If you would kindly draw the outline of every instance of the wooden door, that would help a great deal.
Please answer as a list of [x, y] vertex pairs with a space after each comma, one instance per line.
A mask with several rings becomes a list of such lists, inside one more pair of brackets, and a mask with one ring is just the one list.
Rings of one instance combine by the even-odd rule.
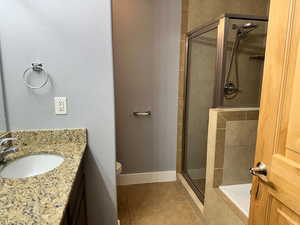
[[255, 164], [262, 162], [267, 166], [267, 175], [262, 174], [258, 177], [254, 176], [251, 198], [251, 204], [249, 225], [300, 225], [300, 46], [299, 42], [300, 34], [300, 0], [271, 0], [266, 56], [262, 95]]

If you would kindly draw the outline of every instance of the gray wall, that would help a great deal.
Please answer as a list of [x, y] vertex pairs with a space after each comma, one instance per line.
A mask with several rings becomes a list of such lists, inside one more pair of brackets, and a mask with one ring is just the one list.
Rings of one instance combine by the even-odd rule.
[[[7, 109], [9, 116], [10, 129], [70, 128], [81, 127], [88, 128], [89, 147], [91, 152], [87, 159], [87, 185], [89, 224], [94, 225], [110, 225], [115, 224], [116, 218], [115, 148], [114, 111], [113, 69], [112, 60], [111, 21], [111, 6], [110, 0], [71, 0], [67, 1], [55, 0], [34, 1], [30, 0], [5, 0], [1, 2], [0, 11], [1, 18], [0, 25], [0, 34], [4, 80], [6, 88], [7, 100]], [[41, 90], [30, 90], [24, 86], [22, 79], [22, 72], [36, 60], [43, 62], [46, 66], [51, 76], [51, 83]], [[68, 96], [68, 115], [58, 116], [54, 114], [53, 96]]]
[[[114, 28], [114, 49], [116, 96], [117, 142], [117, 150], [118, 160], [122, 162], [124, 169], [124, 173], [130, 173], [156, 171], [175, 170], [176, 160], [176, 140], [178, 83], [180, 30], [181, 12], [181, 0], [124, 0], [120, 1], [114, 0], [113, 14]], [[144, 111], [149, 109], [153, 111], [153, 116], [147, 119], [143, 118], [138, 119], [131, 116], [132, 112], [136, 110]]]

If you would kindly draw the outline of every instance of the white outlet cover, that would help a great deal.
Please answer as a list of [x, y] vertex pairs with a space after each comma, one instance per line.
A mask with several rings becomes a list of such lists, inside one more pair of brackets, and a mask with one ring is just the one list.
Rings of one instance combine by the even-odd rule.
[[65, 97], [56, 97], [54, 98], [55, 108], [55, 113], [58, 115], [62, 115], [67, 114], [67, 98]]

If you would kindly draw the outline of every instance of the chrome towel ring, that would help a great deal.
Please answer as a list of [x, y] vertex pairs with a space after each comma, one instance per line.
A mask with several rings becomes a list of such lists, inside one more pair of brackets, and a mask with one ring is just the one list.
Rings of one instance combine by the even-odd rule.
[[[31, 89], [39, 89], [43, 87], [48, 83], [49, 79], [49, 75], [45, 69], [43, 68], [43, 64], [39, 63], [32, 63], [31, 67], [28, 68], [24, 71], [23, 76], [23, 81], [26, 86]], [[36, 86], [34, 86], [29, 83], [28, 84], [27, 77], [33, 72], [41, 73], [45, 75], [45, 79], [40, 85]]]

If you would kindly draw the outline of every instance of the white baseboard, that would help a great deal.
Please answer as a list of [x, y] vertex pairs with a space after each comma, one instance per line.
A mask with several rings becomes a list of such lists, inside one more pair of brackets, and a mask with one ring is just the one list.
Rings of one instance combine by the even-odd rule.
[[137, 173], [131, 174], [120, 174], [117, 179], [118, 181], [118, 185], [126, 185], [139, 184], [150, 183], [163, 182], [167, 182], [176, 181], [176, 171], [160, 171], [156, 172]]

